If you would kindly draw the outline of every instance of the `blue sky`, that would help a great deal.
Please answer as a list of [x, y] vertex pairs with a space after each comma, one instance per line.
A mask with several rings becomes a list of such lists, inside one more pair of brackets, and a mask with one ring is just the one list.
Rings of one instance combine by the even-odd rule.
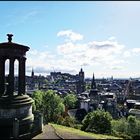
[[7, 2], [1, 1], [0, 4], [0, 41], [3, 42], [7, 41], [6, 33], [14, 33], [13, 42], [14, 42], [26, 45], [30, 47], [30, 51], [27, 53], [26, 74], [29, 75], [33, 67], [37, 76], [39, 74], [46, 75], [53, 71], [68, 72], [72, 74], [77, 74], [81, 67], [84, 69], [86, 77], [92, 77], [93, 72], [95, 73], [95, 77], [99, 78], [106, 77], [124, 78], [135, 77], [140, 77], [140, 44], [139, 40], [140, 34], [140, 2], [126, 1], [121, 2], [121, 1], [116, 2], [110, 1], [92, 1], [88, 2], [84, 1], [51, 2], [43, 1], [45, 2], [33, 1]]

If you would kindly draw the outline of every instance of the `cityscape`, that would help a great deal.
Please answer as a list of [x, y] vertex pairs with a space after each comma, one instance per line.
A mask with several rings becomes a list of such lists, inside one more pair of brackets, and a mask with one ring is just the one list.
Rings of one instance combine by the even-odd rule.
[[[45, 77], [40, 75], [41, 76], [36, 76], [34, 72], [35, 71], [32, 71], [31, 76], [27, 76], [26, 79], [26, 92], [30, 95], [36, 90], [45, 90], [43, 91], [51, 90], [55, 90], [57, 94], [63, 97], [67, 95], [68, 94], [73, 93], [77, 95], [80, 102], [80, 109], [84, 108], [87, 112], [90, 110], [94, 110], [102, 106], [103, 107], [105, 103], [108, 104], [107, 108], [109, 109], [110, 113], [116, 117], [122, 117], [128, 115], [129, 111], [129, 109], [134, 108], [134, 104], [136, 109], [140, 109], [140, 80], [139, 78], [135, 79], [129, 78], [131, 79], [113, 79], [113, 77], [111, 77], [107, 79], [103, 78], [104, 79], [96, 79], [93, 72], [93, 78], [89, 79], [85, 79], [83, 70], [82, 67], [78, 74], [74, 75], [72, 75], [68, 73], [55, 72], [51, 72], [50, 75], [49, 75]], [[117, 108], [117, 103], [119, 104], [123, 104], [125, 108]], [[15, 85], [18, 85], [16, 79], [18, 78], [15, 78]], [[119, 110], [124, 110], [122, 109], [126, 109], [124, 113]], [[139, 116], [139, 113], [135, 112], [136, 113], [134, 114]]]
[[[27, 1], [15, 2], [0, 2], [1, 27], [0, 36], [0, 127], [0, 138], [15, 139], [68, 139], [100, 139], [102, 134], [103, 139], [140, 139], [140, 66], [139, 62], [140, 56], [139, 38], [140, 34], [140, 30], [139, 26], [140, 22], [140, 2], [100, 2], [94, 1], [84, 2], [72, 1], [66, 2], [62, 1], [58, 2], [45, 1], [37, 2], [33, 1], [25, 2]], [[72, 132], [72, 128], [76, 133]], [[5, 39], [7, 34], [7, 40]]]

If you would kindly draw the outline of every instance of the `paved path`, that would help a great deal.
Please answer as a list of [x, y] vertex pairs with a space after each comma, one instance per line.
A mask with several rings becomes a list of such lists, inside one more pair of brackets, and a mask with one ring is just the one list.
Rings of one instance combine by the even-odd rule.
[[38, 135], [31, 139], [61, 139], [55, 132], [54, 128], [50, 125], [45, 125], [43, 129], [43, 133], [42, 133]]
[[43, 133], [42, 133], [38, 135], [31, 139], [94, 139], [91, 137], [85, 136], [81, 136], [70, 132], [62, 131], [56, 133], [55, 128], [54, 130], [53, 126], [49, 125], [45, 125], [43, 128]]
[[91, 139], [95, 139], [93, 137], [83, 136], [76, 134], [68, 132], [59, 132], [59, 136], [60, 136], [64, 139], [87, 139], [85, 140]]

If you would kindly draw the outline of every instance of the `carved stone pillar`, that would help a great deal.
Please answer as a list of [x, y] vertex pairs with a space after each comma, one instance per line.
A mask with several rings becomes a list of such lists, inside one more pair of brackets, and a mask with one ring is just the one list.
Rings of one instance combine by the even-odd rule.
[[9, 95], [13, 95], [14, 91], [14, 63], [15, 59], [14, 58], [10, 58], [10, 65], [9, 69], [8, 82], [9, 86], [8, 87], [8, 91], [7, 91]]
[[5, 59], [2, 57], [0, 57], [0, 95], [1, 97], [4, 93], [5, 87]]
[[19, 80], [18, 84], [19, 82], [18, 87], [18, 94], [20, 95], [25, 94], [25, 65], [26, 59], [27, 58], [23, 57], [19, 59], [19, 78], [18, 82]]

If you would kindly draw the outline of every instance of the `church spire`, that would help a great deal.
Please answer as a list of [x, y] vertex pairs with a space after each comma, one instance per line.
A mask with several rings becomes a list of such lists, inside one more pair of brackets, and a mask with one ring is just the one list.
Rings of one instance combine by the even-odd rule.
[[31, 77], [34, 77], [34, 71], [32, 67], [32, 70]]
[[96, 85], [95, 81], [94, 72], [93, 75], [91, 86], [91, 89], [96, 89]]

